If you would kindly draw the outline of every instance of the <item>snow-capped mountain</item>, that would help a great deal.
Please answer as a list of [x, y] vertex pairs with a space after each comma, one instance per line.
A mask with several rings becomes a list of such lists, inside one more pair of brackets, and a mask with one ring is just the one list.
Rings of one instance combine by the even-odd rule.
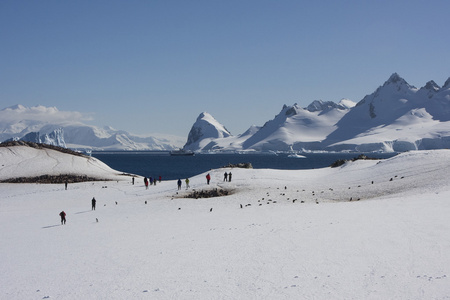
[[90, 145], [93, 149], [104, 150], [171, 150], [179, 148], [179, 141], [170, 140], [169, 138], [143, 137], [137, 136], [121, 130], [116, 130], [110, 127], [99, 128], [94, 126], [83, 126], [72, 125], [64, 127], [66, 141], [69, 148], [81, 148], [85, 145]]
[[373, 93], [365, 97], [336, 124], [337, 128], [333, 133], [328, 136], [324, 143], [327, 148], [337, 150], [354, 150], [375, 151], [380, 149], [387, 151], [401, 151], [423, 149], [448, 148], [450, 144], [450, 78], [441, 89], [434, 81], [430, 81], [423, 87], [419, 89], [409, 84], [395, 72], [388, 80]]
[[10, 140], [11, 139], [38, 142], [76, 149], [85, 150], [85, 149], [98, 150], [171, 150], [179, 148], [183, 143], [182, 139], [174, 136], [156, 137], [155, 136], [145, 137], [137, 136], [121, 130], [116, 130], [111, 127], [100, 128], [92, 125], [87, 125], [81, 122], [78, 113], [74, 112], [62, 112], [54, 107], [34, 106], [36, 107], [27, 107], [20, 105], [6, 108], [0, 111], [0, 141]]
[[[292, 151], [402, 151], [420, 149], [435, 149], [450, 148], [450, 77], [441, 87], [433, 81], [429, 81], [420, 89], [409, 84], [395, 72], [384, 84], [356, 104], [348, 99], [343, 99], [338, 103], [317, 100], [303, 108], [295, 104], [291, 106], [284, 105], [279, 114], [262, 126], [252, 126], [242, 134], [234, 136], [220, 123], [206, 112], [200, 114], [189, 133], [184, 149], [194, 151]], [[171, 150], [179, 148], [184, 142], [181, 138], [168, 136], [160, 137], [141, 137], [109, 127], [101, 128], [84, 124], [78, 112], [60, 112], [54, 107], [35, 106], [30, 108], [20, 105], [0, 110], [0, 141], [11, 139], [19, 139], [34, 140], [75, 149], [114, 150]]]
[[[450, 148], [450, 77], [441, 88], [434, 81], [430, 81], [423, 87], [419, 89], [409, 84], [395, 72], [388, 80], [373, 93], [365, 97], [355, 105], [351, 100], [343, 99], [338, 103], [316, 100], [303, 109], [296, 104], [292, 106], [284, 106], [280, 113], [274, 118], [261, 127], [254, 127], [252, 131], [239, 136], [219, 137], [207, 136], [205, 141], [200, 137], [196, 140], [196, 144], [185, 144], [189, 149], [194, 151], [215, 150], [250, 150], [265, 151], [269, 150], [280, 151], [301, 150], [305, 151], [314, 150], [337, 151], [404, 151], [408, 150]], [[196, 131], [202, 131], [201, 124], [197, 124]], [[209, 127], [214, 125], [210, 122]]]
[[220, 139], [231, 137], [231, 133], [221, 124], [207, 112], [202, 112], [198, 117], [196, 121], [193, 125], [189, 133], [187, 142], [184, 147], [185, 150], [195, 150], [200, 149], [209, 150], [213, 149], [216, 144], [215, 140]]
[[[262, 127], [252, 126], [245, 132], [239, 136], [225, 135], [216, 138], [217, 134], [198, 138], [195, 143], [187, 143], [183, 149], [195, 151], [235, 151], [244, 150], [263, 151], [274, 150], [285, 151], [292, 150], [294, 145], [297, 147], [300, 140], [314, 148], [314, 144], [320, 143], [329, 133], [333, 131], [334, 125], [349, 109], [354, 103], [346, 99], [345, 104], [316, 100], [306, 108], [302, 108], [295, 104], [291, 106], [284, 105], [281, 111], [274, 119], [267, 122]], [[200, 119], [204, 121], [203, 117], [206, 113], [202, 113], [192, 128], [191, 133], [202, 132], [220, 132], [224, 126], [214, 119], [211, 115], [207, 114], [209, 120], [215, 120], [212, 122], [198, 122]], [[219, 125], [217, 129], [213, 127]]]
[[261, 151], [270, 150], [277, 150], [286, 151], [303, 148], [318, 149], [317, 145], [331, 133], [335, 128], [335, 123], [350, 110], [346, 106], [332, 102], [324, 102], [320, 100], [316, 100], [307, 107], [303, 109], [296, 104], [292, 106], [284, 106], [280, 113], [272, 120], [267, 122], [262, 128], [243, 143], [243, 149], [252, 149]]

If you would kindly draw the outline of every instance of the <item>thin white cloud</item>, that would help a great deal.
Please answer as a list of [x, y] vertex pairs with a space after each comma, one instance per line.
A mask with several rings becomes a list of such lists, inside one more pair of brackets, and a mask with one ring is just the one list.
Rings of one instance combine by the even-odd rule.
[[16, 105], [11, 107], [6, 108], [0, 111], [0, 123], [12, 123], [22, 121], [36, 121], [57, 124], [79, 122], [87, 121], [92, 120], [92, 116], [75, 111], [61, 111], [54, 107], [46, 107], [41, 105], [32, 107], [26, 107], [22, 105]]

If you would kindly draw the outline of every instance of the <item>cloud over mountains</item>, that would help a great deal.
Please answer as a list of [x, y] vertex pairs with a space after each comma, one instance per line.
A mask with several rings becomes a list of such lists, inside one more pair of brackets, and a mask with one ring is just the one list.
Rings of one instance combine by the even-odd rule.
[[77, 122], [88, 121], [92, 120], [92, 116], [75, 111], [61, 111], [54, 107], [46, 107], [41, 105], [32, 107], [26, 107], [22, 105], [17, 105], [0, 110], [0, 124], [10, 123], [19, 120], [26, 120], [40, 122], [44, 122], [58, 124], [63, 124], [69, 122]]

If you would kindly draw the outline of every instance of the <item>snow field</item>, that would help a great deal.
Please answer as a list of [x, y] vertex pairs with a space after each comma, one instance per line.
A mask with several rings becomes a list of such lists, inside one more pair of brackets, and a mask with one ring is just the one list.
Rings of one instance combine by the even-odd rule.
[[[177, 194], [176, 181], [162, 182], [145, 190], [141, 177], [131, 186], [131, 180], [70, 184], [67, 191], [63, 185], [23, 184], [1, 184], [0, 219], [2, 242], [0, 246], [0, 264], [3, 270], [0, 282], [2, 299], [172, 299], [444, 299], [450, 295], [450, 244], [448, 215], [450, 211], [449, 151], [441, 150], [405, 153], [384, 161], [356, 161], [337, 168], [294, 171], [227, 169], [211, 170], [211, 185], [207, 187], [204, 173], [190, 179], [191, 189], [222, 188], [234, 190], [231, 196], [202, 199], [180, 198], [187, 193], [185, 187]], [[67, 214], [67, 224], [61, 227], [58, 214], [63, 209]], [[224, 171], [233, 173], [232, 182], [223, 182]], [[91, 211], [90, 199], [97, 198], [97, 210]]]

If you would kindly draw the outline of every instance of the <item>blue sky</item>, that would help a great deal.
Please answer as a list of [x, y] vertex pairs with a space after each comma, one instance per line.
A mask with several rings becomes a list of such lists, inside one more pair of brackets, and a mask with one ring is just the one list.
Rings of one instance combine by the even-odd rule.
[[306, 106], [314, 100], [339, 101], [342, 97], [358, 101], [384, 83], [394, 71], [411, 84], [420, 87], [431, 79], [441, 86], [450, 75], [450, 40], [448, 36], [450, 1], [362, 1], [268, 1], [264, 0], [184, 1], [94, 1], [21, 1], [1, 0], [0, 5], [0, 109], [14, 105], [57, 107], [61, 111], [76, 111], [94, 118], [88, 123], [100, 126], [107, 125], [137, 134], [163, 133], [186, 136], [199, 114], [204, 111], [211, 114], [234, 134], [241, 134], [251, 125], [262, 125], [276, 115], [284, 104]]

